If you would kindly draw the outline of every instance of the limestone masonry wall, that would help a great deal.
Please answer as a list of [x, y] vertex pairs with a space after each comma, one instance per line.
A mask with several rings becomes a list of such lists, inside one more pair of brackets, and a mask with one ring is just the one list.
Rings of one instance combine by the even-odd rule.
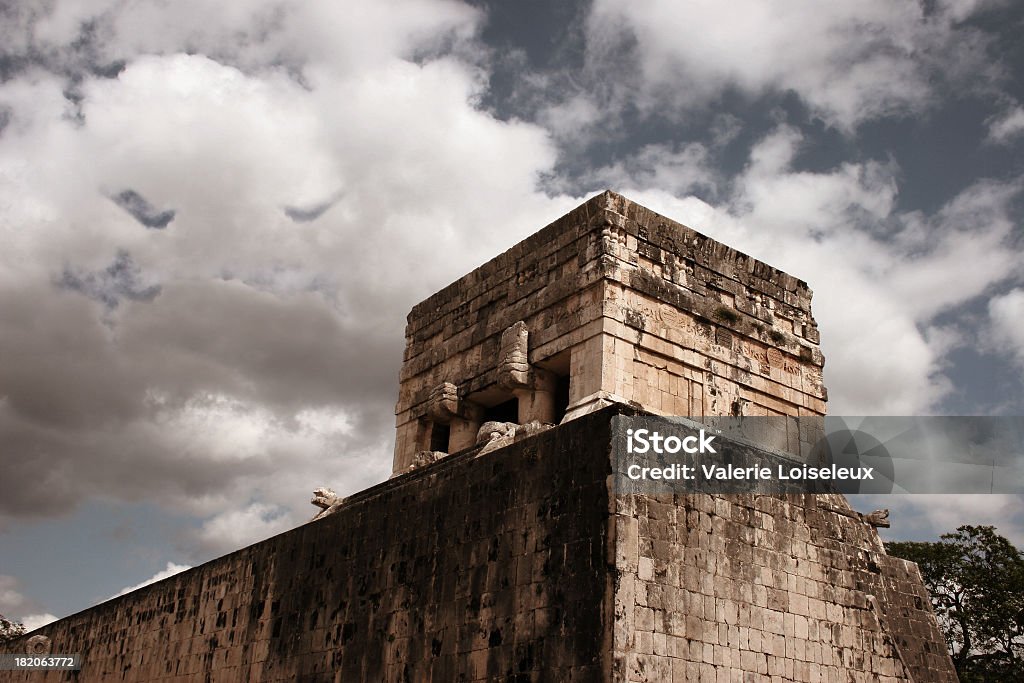
[[694, 415], [824, 415], [827, 394], [822, 383], [823, 357], [819, 348], [819, 335], [810, 310], [811, 292], [804, 282], [616, 195], [610, 195], [606, 228], [609, 260], [605, 296], [605, 387], [613, 394], [629, 398], [655, 414]]
[[766, 496], [747, 495], [627, 496], [615, 498], [616, 578], [614, 601], [614, 681], [736, 681], [953, 682], [957, 680], [915, 564], [887, 556], [874, 529], [854, 518], [841, 495]]

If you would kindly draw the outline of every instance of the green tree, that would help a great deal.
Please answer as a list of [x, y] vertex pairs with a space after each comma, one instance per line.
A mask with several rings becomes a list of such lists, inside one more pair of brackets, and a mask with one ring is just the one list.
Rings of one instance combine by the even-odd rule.
[[26, 632], [25, 628], [22, 624], [9, 620], [0, 614], [0, 643], [6, 642], [22, 635]]
[[954, 664], [963, 683], [980, 683], [1024, 680], [1024, 557], [1007, 539], [997, 533], [994, 527], [963, 525], [954, 533], [944, 534], [939, 542], [896, 542], [885, 544], [889, 554], [913, 561], [919, 565], [924, 583], [930, 592], [933, 607], [944, 633]]

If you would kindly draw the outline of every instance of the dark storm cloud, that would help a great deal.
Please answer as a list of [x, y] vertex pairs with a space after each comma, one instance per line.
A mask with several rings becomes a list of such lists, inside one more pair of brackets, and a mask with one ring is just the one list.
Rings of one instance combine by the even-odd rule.
[[137, 192], [129, 188], [109, 197], [110, 199], [129, 213], [140, 223], [147, 228], [158, 229], [163, 229], [175, 218], [176, 212], [172, 209], [160, 211]]
[[[0, 368], [0, 443], [4, 444], [5, 476], [0, 479], [0, 517], [61, 515], [95, 494], [185, 506], [239, 489], [243, 497], [246, 483], [273, 476], [284, 461], [300, 472], [315, 466], [325, 445], [315, 429], [304, 423], [303, 411], [321, 406], [346, 407], [351, 435], [332, 437], [337, 457], [381, 447], [379, 434], [392, 422], [393, 367], [402, 352], [400, 329], [369, 330], [342, 323], [315, 293], [281, 297], [236, 282], [212, 281], [171, 285], [153, 303], [123, 305], [119, 313], [118, 342], [111, 346], [109, 332], [80, 298], [39, 299], [33, 304], [14, 296], [0, 299], [0, 317], [9, 322], [0, 331], [0, 354], [6, 361]], [[39, 506], [38, 501], [51, 495], [65, 502], [61, 507]], [[300, 487], [294, 498], [299, 505], [307, 492]], [[24, 342], [38, 338], [30, 352]]]
[[[8, 411], [0, 409], [0, 437], [9, 456], [5, 461], [5, 475], [0, 481], [0, 517], [35, 518], [69, 515], [80, 502], [115, 493], [118, 499], [130, 502], [148, 501], [172, 505], [216, 495], [223, 490], [224, 482], [239, 476], [240, 464], [230, 461], [212, 461], [201, 453], [182, 451], [173, 440], [160, 438], [160, 434], [137, 423], [115, 421], [122, 433], [116, 439], [108, 434], [49, 429], [25, 421]], [[247, 460], [244, 464], [245, 476], [270, 475], [279, 465], [272, 458], [260, 457]], [[39, 500], [62, 500], [60, 506], [39, 506]]]
[[180, 283], [166, 287], [159, 301], [147, 307], [134, 307], [121, 325], [121, 350], [129, 356], [152, 356], [155, 366], [165, 357], [168, 372], [157, 369], [150, 374], [156, 384], [183, 400], [198, 391], [220, 391], [237, 396], [253, 398], [276, 408], [294, 409], [320, 403], [357, 402], [361, 396], [376, 399], [391, 395], [393, 379], [387, 368], [401, 358], [402, 338], [397, 319], [390, 330], [361, 329], [356, 321], [346, 323], [335, 314], [325, 300], [313, 292], [282, 296], [253, 289], [238, 281], [213, 281], [202, 283]]
[[[116, 347], [109, 343], [109, 331], [97, 315], [93, 303], [80, 296], [39, 282], [19, 289], [0, 293], [0, 357], [0, 406], [7, 418], [4, 443], [21, 443], [24, 452], [59, 460], [64, 457], [52, 438], [35, 444], [31, 436], [68, 431], [57, 440], [68, 443], [72, 454], [82, 450], [75, 443], [91, 425], [120, 423], [137, 418], [144, 407], [138, 398], [146, 389], [132, 373], [130, 364], [120, 362]], [[15, 431], [26, 430], [15, 439]]]
[[105, 46], [112, 34], [109, 13], [101, 10], [76, 24], [71, 38], [65, 42], [55, 42], [37, 35], [40, 23], [52, 18], [55, 4], [4, 3], [4, 7], [0, 9], [0, 17], [7, 30], [0, 29], [0, 83], [12, 81], [18, 77], [46, 70], [64, 80], [63, 94], [70, 106], [64, 117], [76, 125], [84, 125], [82, 84], [89, 78], [111, 79], [117, 77], [126, 65], [126, 60], [107, 56]]
[[161, 286], [157, 284], [147, 285], [143, 283], [140, 269], [127, 251], [119, 250], [110, 266], [100, 271], [88, 272], [70, 267], [66, 267], [57, 282], [58, 287], [79, 292], [102, 303], [109, 309], [116, 309], [123, 299], [144, 302], [151, 301], [161, 293]]
[[337, 203], [340, 197], [336, 196], [328, 200], [307, 207], [287, 206], [283, 208], [284, 214], [297, 223], [305, 223], [313, 221], [320, 217]]

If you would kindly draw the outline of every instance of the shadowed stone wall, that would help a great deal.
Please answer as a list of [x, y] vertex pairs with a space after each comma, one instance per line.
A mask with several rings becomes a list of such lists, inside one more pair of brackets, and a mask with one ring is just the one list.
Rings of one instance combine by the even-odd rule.
[[596, 415], [478, 458], [468, 452], [356, 494], [337, 513], [33, 631], [51, 638], [53, 652], [84, 654], [81, 672], [0, 673], [0, 679], [19, 681], [171, 681], [176, 682], [317, 681], [603, 681], [610, 636], [605, 602], [609, 578], [606, 541], [609, 417]]

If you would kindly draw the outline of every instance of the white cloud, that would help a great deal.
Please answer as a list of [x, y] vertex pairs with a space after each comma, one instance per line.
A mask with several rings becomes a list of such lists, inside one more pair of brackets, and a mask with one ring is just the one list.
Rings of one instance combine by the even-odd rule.
[[32, 614], [26, 615], [20, 620], [27, 631], [32, 631], [55, 621], [59, 618], [49, 613], [45, 613], [43, 614]]
[[1024, 107], [1016, 105], [989, 121], [988, 140], [995, 143], [1007, 143], [1024, 134]]
[[[0, 318], [0, 358], [0, 394], [0, 431], [7, 474], [0, 483], [0, 515], [27, 516], [58, 512], [35, 504], [40, 492], [10, 482], [45, 468], [34, 480], [65, 501], [61, 515], [85, 498], [152, 502], [209, 519], [184, 553], [203, 557], [278, 531], [311, 515], [310, 492], [322, 484], [347, 493], [382, 480], [390, 472], [392, 415], [405, 314], [411, 305], [573, 207], [577, 198], [547, 196], [536, 188], [539, 175], [550, 170], [557, 154], [548, 134], [537, 125], [496, 119], [476, 106], [486, 84], [474, 43], [482, 14], [464, 4], [445, 0], [396, 0], [355, 6], [261, 1], [255, 3], [55, 3], [50, 11], [21, 10], [4, 31], [9, 51], [32, 42], [41, 57], [0, 86], [0, 104], [11, 112], [0, 143]], [[175, 211], [163, 229], [147, 228], [110, 197], [131, 189], [155, 211]], [[327, 203], [330, 208], [303, 222], [287, 214]], [[116, 59], [125, 63], [115, 78], [97, 73]], [[70, 72], [77, 103], [67, 99]]]
[[19, 614], [29, 603], [28, 599], [19, 591], [20, 583], [15, 577], [9, 575], [0, 575], [0, 613], [7, 615], [9, 618], [15, 614]]
[[38, 53], [51, 53], [64, 66], [81, 58], [84, 50], [93, 62], [131, 61], [142, 54], [201, 53], [249, 71], [281, 66], [299, 68], [312, 60], [331, 64], [340, 70], [357, 71], [365, 67], [434, 48], [448, 38], [465, 39], [472, 35], [481, 14], [466, 4], [450, 0], [385, 0], [355, 7], [350, 3], [313, 4], [292, 0], [257, 0], [211, 3], [200, 0], [179, 0], [173, 7], [157, 0], [123, 3], [112, 0], [65, 0], [33, 8], [21, 8], [5, 24], [4, 36], [12, 48], [34, 45]]
[[[870, 0], [853, 3], [832, 3], [750, 0], [725, 3], [705, 1], [681, 3], [664, 0], [597, 0], [593, 5], [587, 25], [588, 51], [594, 73], [617, 78], [619, 95], [629, 93], [630, 103], [645, 109], [662, 109], [665, 102], [684, 108], [707, 105], [732, 87], [753, 98], [769, 92], [794, 92], [824, 121], [848, 130], [869, 119], [921, 111], [934, 96], [932, 81], [960, 78], [970, 73], [983, 81], [992, 70], [983, 63], [980, 34], [958, 24], [977, 7], [960, 4], [927, 13], [919, 3], [910, 1]], [[632, 54], [633, 62], [623, 62], [623, 53]]]
[[690, 143], [677, 148], [662, 144], [645, 146], [635, 153], [608, 166], [591, 171], [584, 181], [591, 186], [616, 188], [626, 186], [654, 188], [680, 196], [700, 191], [715, 193], [722, 179], [712, 166], [707, 147], [700, 143]]
[[1005, 294], [994, 297], [989, 301], [988, 310], [992, 329], [991, 342], [996, 349], [1007, 353], [1016, 359], [1024, 370], [1024, 289], [1017, 288], [1010, 291]]
[[37, 602], [25, 596], [21, 591], [21, 582], [14, 576], [0, 574], [0, 614], [11, 620], [22, 624], [28, 632], [55, 620], [57, 617], [48, 613], [37, 613], [40, 606]]
[[159, 571], [151, 577], [135, 585], [126, 587], [116, 593], [113, 597], [118, 597], [175, 575], [185, 570], [192, 569], [190, 565], [181, 565], [170, 562], [169, 561], [164, 569]]
[[201, 549], [213, 555], [219, 555], [251, 544], [296, 526], [297, 521], [283, 509], [270, 505], [254, 503], [243, 509], [234, 509], [217, 515], [206, 521], [196, 535]]

